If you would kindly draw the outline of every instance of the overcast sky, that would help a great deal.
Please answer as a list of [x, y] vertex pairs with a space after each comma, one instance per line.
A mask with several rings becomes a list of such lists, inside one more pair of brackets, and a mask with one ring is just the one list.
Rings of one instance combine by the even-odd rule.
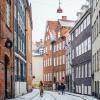
[[59, 14], [56, 13], [56, 11], [58, 7], [59, 0], [28, 0], [31, 2], [32, 6], [32, 12], [33, 26], [32, 39], [33, 41], [37, 41], [44, 38], [44, 36], [46, 25], [46, 21], [49, 20], [57, 20], [57, 19], [61, 17], [59, 16], [67, 16], [69, 20], [75, 20], [77, 19], [76, 15], [77, 11], [80, 11], [81, 6], [86, 3], [86, 0], [60, 0], [61, 4], [61, 8], [63, 9], [63, 13], [59, 15]]

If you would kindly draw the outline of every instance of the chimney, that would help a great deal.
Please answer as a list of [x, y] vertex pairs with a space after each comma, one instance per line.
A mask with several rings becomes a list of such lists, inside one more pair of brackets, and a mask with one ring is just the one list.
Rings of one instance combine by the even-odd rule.
[[80, 11], [81, 12], [77, 12], [77, 15], [76, 13], [77, 16], [78, 21], [82, 16], [82, 12]]
[[67, 20], [67, 16], [62, 16], [62, 20]]
[[82, 12], [83, 14], [88, 10], [89, 6], [87, 5], [82, 5], [81, 10], [82, 8]]

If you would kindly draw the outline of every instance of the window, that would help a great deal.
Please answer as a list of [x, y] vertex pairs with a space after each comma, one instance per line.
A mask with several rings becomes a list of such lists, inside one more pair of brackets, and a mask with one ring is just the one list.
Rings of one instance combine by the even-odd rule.
[[91, 95], [91, 86], [88, 86], [88, 95]]
[[79, 34], [79, 29], [78, 27], [75, 31], [75, 36], [77, 37]]
[[65, 55], [63, 55], [63, 64], [65, 64]]
[[76, 56], [79, 56], [79, 46], [77, 46], [76, 49]]
[[97, 51], [97, 71], [99, 71], [99, 51]]
[[14, 45], [17, 46], [17, 38], [15, 30], [14, 32], [14, 38], [15, 42], [14, 40]]
[[76, 67], [76, 78], [78, 78], [78, 74], [79, 70], [78, 72], [78, 67]]
[[55, 57], [54, 59], [54, 67], [55, 65]]
[[82, 55], [85, 51], [84, 50], [84, 41], [82, 44]]
[[81, 55], [81, 43], [79, 46], [79, 55]]
[[61, 77], [61, 72], [59, 72], [60, 81], [61, 79], [62, 75]]
[[85, 86], [85, 94], [87, 94], [87, 86]]
[[87, 79], [87, 64], [85, 64], [85, 76]]
[[88, 15], [87, 20], [87, 27], [90, 23], [90, 15]]
[[79, 93], [81, 93], [81, 86], [79, 86]]
[[59, 81], [58, 71], [57, 74], [57, 81]]
[[57, 67], [58, 65], [58, 56], [56, 59], [57, 63]]
[[61, 65], [61, 56], [59, 56], [59, 65]]
[[97, 60], [96, 53], [95, 53], [94, 64], [95, 62], [94, 68], [95, 66], [95, 73], [97, 71], [97, 67], [96, 69], [97, 65]]
[[88, 50], [91, 50], [91, 37], [89, 37], [88, 40]]
[[80, 78], [80, 65], [79, 68], [79, 74], [78, 78]]
[[14, 15], [16, 19], [16, 5], [14, 5]]
[[86, 53], [88, 48], [87, 40], [84, 41], [84, 47]]
[[82, 21], [80, 28], [81, 26], [81, 30], [80, 30], [82, 33], [84, 26], [82, 25], [84, 25]]
[[91, 77], [91, 71], [92, 69], [90, 61], [88, 64], [88, 77]]
[[99, 33], [99, 17], [97, 15], [96, 22], [96, 27], [97, 37]]
[[15, 58], [15, 75], [17, 75], [17, 60]]
[[6, 0], [6, 23], [9, 28], [10, 26], [10, 12], [11, 14], [10, 7], [11, 1], [10, 0]]
[[84, 78], [84, 65], [82, 65], [82, 69], [81, 67], [82, 71], [82, 73], [81, 77]]
[[85, 18], [84, 23], [84, 29], [87, 27], [87, 23]]

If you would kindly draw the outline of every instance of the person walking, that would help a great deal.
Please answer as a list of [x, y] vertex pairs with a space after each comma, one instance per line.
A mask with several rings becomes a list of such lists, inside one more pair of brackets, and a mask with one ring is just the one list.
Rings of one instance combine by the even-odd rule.
[[41, 80], [39, 85], [40, 91], [40, 96], [43, 97], [44, 90], [43, 87], [43, 82]]
[[60, 94], [61, 88], [60, 82], [59, 84], [58, 82], [57, 91], [58, 89], [58, 94]]
[[65, 90], [65, 86], [64, 83], [61, 83], [61, 90], [63, 96]]

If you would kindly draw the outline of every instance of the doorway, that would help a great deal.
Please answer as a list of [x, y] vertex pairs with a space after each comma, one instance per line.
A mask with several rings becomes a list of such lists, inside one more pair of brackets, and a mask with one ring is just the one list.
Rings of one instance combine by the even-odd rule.
[[9, 64], [9, 58], [6, 54], [4, 57], [5, 65], [5, 98], [8, 98], [8, 92], [7, 79], [7, 75], [8, 77], [7, 72], [7, 67]]

